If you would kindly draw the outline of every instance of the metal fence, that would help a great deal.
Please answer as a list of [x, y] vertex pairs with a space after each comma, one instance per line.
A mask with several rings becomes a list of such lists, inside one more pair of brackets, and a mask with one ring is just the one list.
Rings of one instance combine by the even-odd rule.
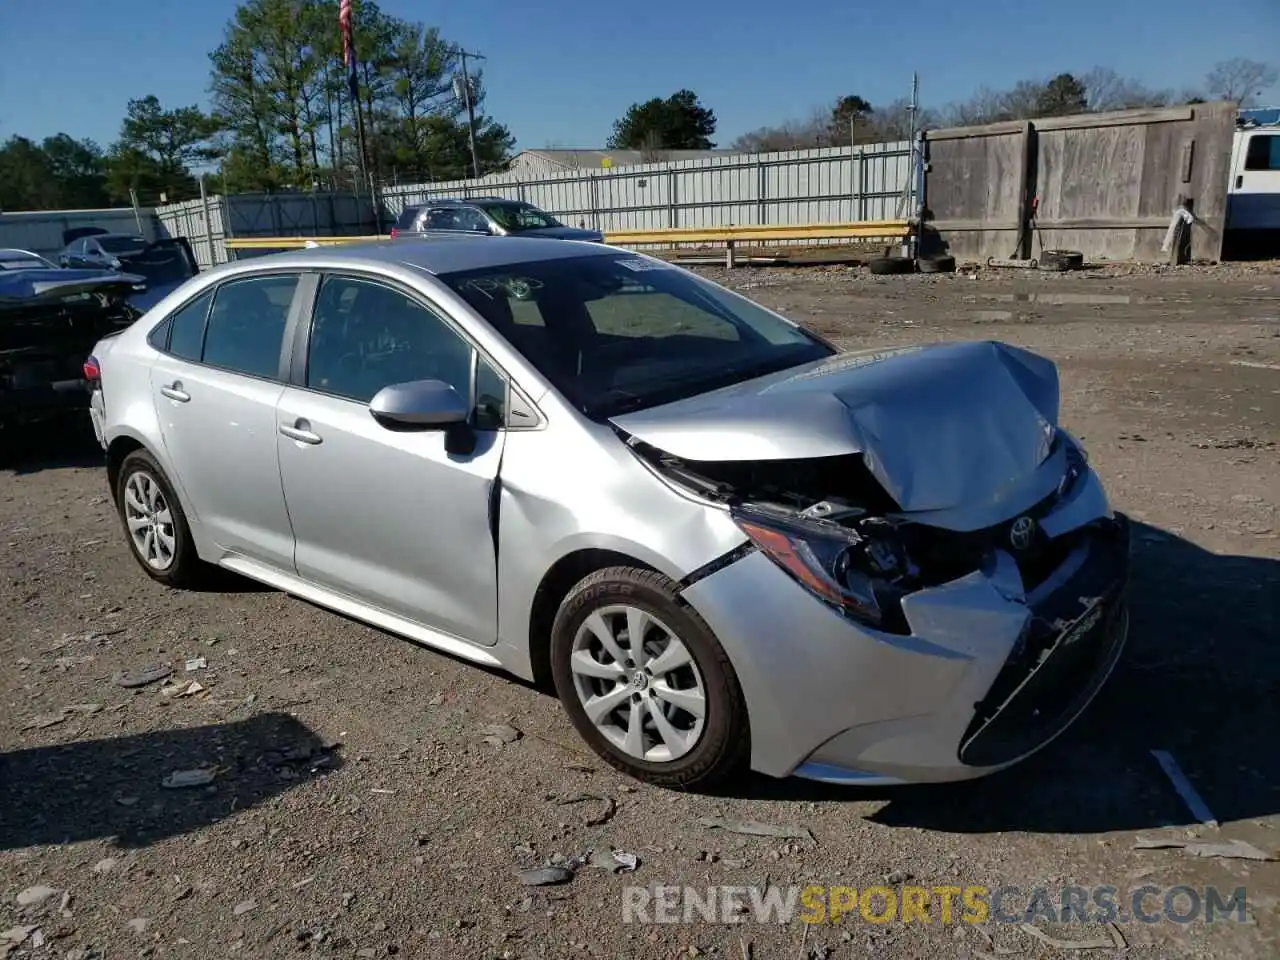
[[738, 225], [849, 222], [890, 219], [910, 212], [911, 150], [908, 141], [752, 155], [735, 155], [622, 167], [569, 171], [531, 180], [507, 175], [385, 188], [373, 204], [368, 194], [312, 193], [217, 196], [159, 207], [154, 211], [165, 234], [189, 238], [203, 267], [227, 261], [225, 239], [278, 236], [353, 236], [385, 232], [406, 205], [443, 197], [497, 196], [528, 201], [572, 225], [584, 224], [607, 232]]
[[520, 179], [510, 175], [394, 187], [384, 191], [379, 199], [393, 217], [407, 205], [425, 202], [433, 198], [494, 196], [527, 201], [574, 225], [583, 225], [608, 232], [757, 224], [799, 224], [887, 219], [904, 215], [901, 199], [911, 179], [910, 143], [905, 141], [852, 147], [723, 156], [613, 168], [568, 171], [537, 179]]
[[150, 209], [115, 208], [105, 209], [14, 212], [0, 214], [0, 248], [18, 248], [32, 251], [54, 259], [66, 246], [63, 237], [64, 231], [74, 228], [94, 227], [111, 232], [143, 235], [150, 240], [165, 235], [158, 230]]

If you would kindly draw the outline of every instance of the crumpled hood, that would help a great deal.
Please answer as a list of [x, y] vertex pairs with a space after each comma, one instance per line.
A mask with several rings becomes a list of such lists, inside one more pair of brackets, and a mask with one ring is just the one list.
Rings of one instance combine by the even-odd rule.
[[869, 471], [905, 512], [940, 510], [997, 499], [1042, 464], [1050, 450], [1058, 418], [1059, 384], [1056, 366], [1044, 357], [1002, 343], [989, 341], [938, 344], [894, 350], [851, 353], [613, 419], [614, 426], [678, 458], [701, 462], [797, 459], [861, 454]]

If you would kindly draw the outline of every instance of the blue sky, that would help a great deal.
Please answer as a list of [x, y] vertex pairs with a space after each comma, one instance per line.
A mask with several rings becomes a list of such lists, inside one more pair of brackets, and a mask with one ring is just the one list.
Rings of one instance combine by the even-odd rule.
[[[511, 128], [521, 148], [602, 146], [614, 120], [632, 102], [690, 87], [718, 114], [718, 141], [725, 144], [748, 129], [798, 116], [847, 92], [881, 103], [908, 93], [912, 69], [920, 72], [923, 102], [934, 105], [965, 98], [979, 85], [1007, 86], [1019, 80], [1106, 65], [1157, 88], [1195, 86], [1215, 61], [1235, 56], [1280, 61], [1280, 2], [1276, 0], [913, 0], [906, 2], [855, 0], [638, 0], [493, 0], [486, 4], [383, 0], [384, 11], [438, 25], [446, 37], [487, 54], [488, 111]], [[37, 138], [61, 131], [107, 144], [116, 137], [127, 99], [155, 93], [167, 107], [207, 101], [208, 53], [219, 41], [235, 0], [0, 0], [0, 141], [16, 133]], [[1265, 99], [1280, 102], [1280, 89]]]

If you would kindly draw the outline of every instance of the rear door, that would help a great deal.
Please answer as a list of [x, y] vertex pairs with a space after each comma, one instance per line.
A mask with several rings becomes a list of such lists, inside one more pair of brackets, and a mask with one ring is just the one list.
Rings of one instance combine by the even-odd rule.
[[249, 276], [228, 280], [182, 307], [152, 333], [152, 345], [163, 352], [151, 369], [152, 390], [165, 446], [187, 501], [221, 556], [237, 554], [288, 572], [293, 568], [293, 537], [281, 487], [276, 452], [276, 406], [283, 391], [282, 360], [285, 331], [301, 276], [291, 272]]

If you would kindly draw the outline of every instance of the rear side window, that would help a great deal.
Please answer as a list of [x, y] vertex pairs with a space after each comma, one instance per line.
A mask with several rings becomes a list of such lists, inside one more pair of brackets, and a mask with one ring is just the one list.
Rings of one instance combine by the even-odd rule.
[[174, 313], [162, 328], [158, 328], [157, 332], [165, 326], [169, 327], [166, 345], [152, 344], [180, 358], [198, 362], [201, 358], [206, 318], [213, 298], [213, 291], [208, 291]]
[[249, 278], [227, 282], [217, 289], [207, 321], [202, 358], [204, 363], [239, 373], [265, 378], [278, 378], [283, 338], [289, 309], [299, 279], [296, 275]]
[[1245, 169], [1251, 171], [1280, 171], [1280, 135], [1264, 135], [1254, 134], [1249, 140], [1245, 164]]

